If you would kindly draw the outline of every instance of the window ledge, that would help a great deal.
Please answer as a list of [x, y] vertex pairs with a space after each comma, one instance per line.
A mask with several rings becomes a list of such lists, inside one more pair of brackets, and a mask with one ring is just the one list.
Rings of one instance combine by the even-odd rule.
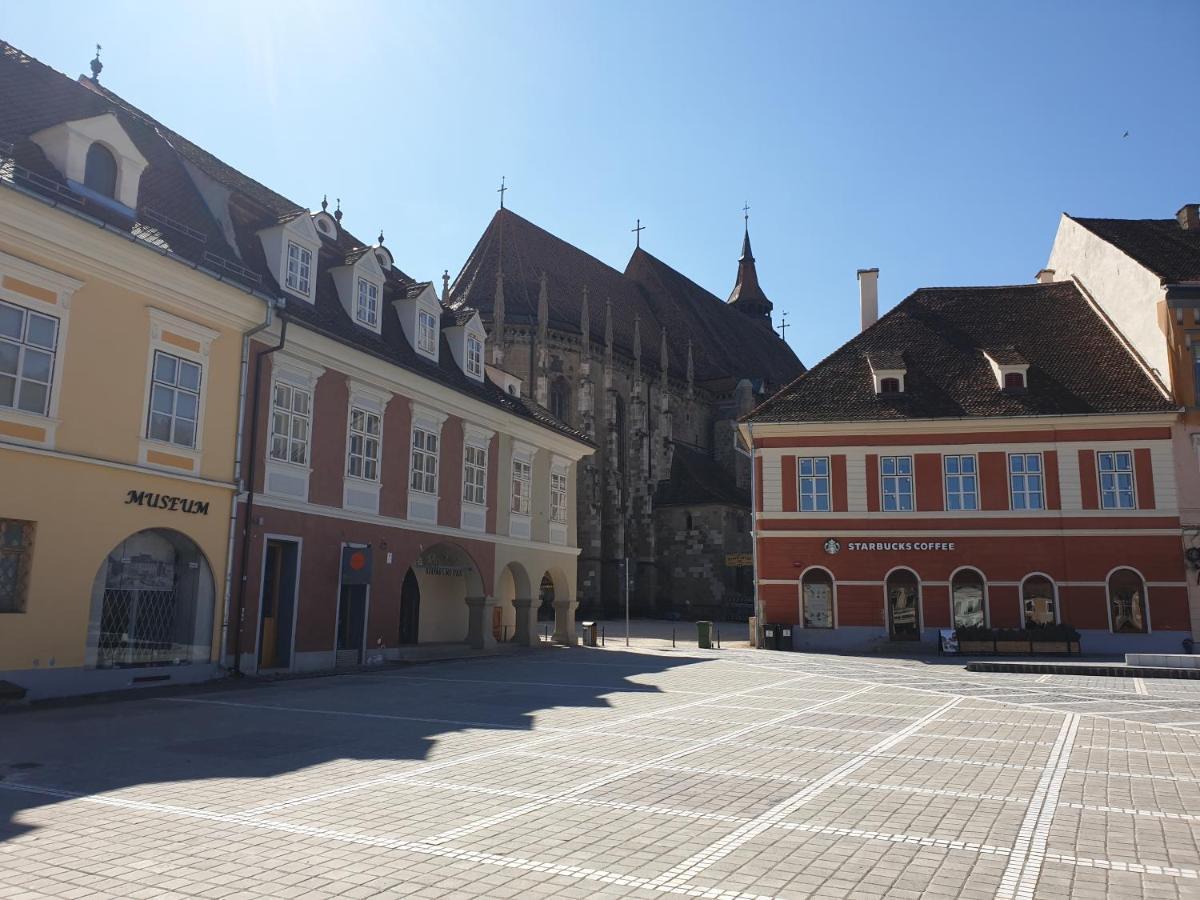
[[139, 463], [144, 466], [167, 472], [184, 472], [190, 474], [197, 474], [202, 456], [202, 447], [189, 448], [163, 441], [142, 437], [139, 441]]
[[61, 419], [41, 415], [13, 408], [5, 407], [0, 409], [0, 440], [51, 449], [55, 446], [56, 431]]

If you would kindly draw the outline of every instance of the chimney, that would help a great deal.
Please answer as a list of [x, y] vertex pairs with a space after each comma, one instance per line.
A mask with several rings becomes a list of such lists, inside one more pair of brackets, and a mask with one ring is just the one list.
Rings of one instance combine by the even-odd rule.
[[1044, 268], [1037, 273], [1036, 277], [1036, 281], [1043, 284], [1055, 282], [1055, 269]]
[[856, 270], [860, 288], [861, 327], [864, 331], [876, 322], [878, 318], [878, 268]]
[[1182, 229], [1190, 231], [1200, 231], [1200, 204], [1185, 204], [1176, 212], [1176, 217]]

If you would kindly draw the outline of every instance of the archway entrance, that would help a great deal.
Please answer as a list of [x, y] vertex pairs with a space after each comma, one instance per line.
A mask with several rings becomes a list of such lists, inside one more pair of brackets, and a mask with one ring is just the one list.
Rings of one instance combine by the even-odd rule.
[[920, 639], [920, 590], [918, 578], [911, 570], [899, 569], [889, 574], [886, 584], [886, 597], [889, 628], [889, 635], [892, 640], [915, 641]]
[[500, 641], [508, 641], [527, 646], [537, 642], [535, 601], [532, 596], [530, 578], [525, 568], [519, 562], [509, 562], [501, 571], [498, 577], [495, 593], [497, 604], [494, 614], [493, 636]]
[[554, 602], [555, 598], [555, 588], [553, 579], [548, 572], [542, 577], [539, 587], [537, 614], [537, 622], [553, 622], [555, 618]]
[[401, 645], [418, 643], [420, 612], [420, 586], [416, 575], [412, 568], [408, 568], [401, 588], [400, 603], [400, 616], [398, 641]]
[[420, 613], [414, 615], [416, 640], [420, 643], [458, 643], [472, 640], [472, 614], [486, 617], [487, 621], [478, 623], [480, 634], [475, 637], [475, 643], [484, 642], [491, 636], [491, 599], [485, 597], [483, 582], [475, 562], [462, 547], [449, 543], [439, 543], [422, 551], [412, 566], [416, 589], [408, 595], [416, 601], [412, 606]]
[[100, 565], [93, 583], [87, 650], [87, 665], [105, 668], [202, 663], [210, 661], [213, 635], [214, 583], [211, 567], [197, 545], [187, 536], [169, 529], [150, 529], [134, 533], [118, 544]]

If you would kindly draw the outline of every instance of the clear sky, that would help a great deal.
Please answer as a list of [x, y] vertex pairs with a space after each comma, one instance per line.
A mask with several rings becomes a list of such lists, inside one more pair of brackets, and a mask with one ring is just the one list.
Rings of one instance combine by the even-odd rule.
[[161, 2], [0, 3], [0, 36], [62, 72], [85, 73], [96, 42], [103, 44], [103, 82], [128, 100], [294, 201], [316, 208], [323, 194], [342, 198], [346, 226], [366, 240], [383, 230], [400, 266], [415, 277], [434, 279], [461, 266], [496, 207], [498, 180], [508, 177], [510, 208], [620, 269], [628, 259], [638, 216], [646, 248], [722, 298], [733, 286], [746, 200], [760, 278], [779, 315], [788, 310], [788, 341], [810, 365], [852, 336], [858, 325], [856, 268], [878, 266], [884, 310], [921, 285], [1026, 283], [1046, 261], [1059, 214], [1164, 218], [1200, 196], [1200, 107], [1197, 91], [1200, 2], [828, 2], [477, 2]]

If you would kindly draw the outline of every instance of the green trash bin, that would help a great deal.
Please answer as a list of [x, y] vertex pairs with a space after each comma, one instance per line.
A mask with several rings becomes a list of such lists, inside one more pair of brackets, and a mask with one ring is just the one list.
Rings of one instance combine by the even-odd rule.
[[712, 649], [712, 631], [713, 623], [710, 621], [697, 621], [698, 641], [698, 645], [700, 649]]

